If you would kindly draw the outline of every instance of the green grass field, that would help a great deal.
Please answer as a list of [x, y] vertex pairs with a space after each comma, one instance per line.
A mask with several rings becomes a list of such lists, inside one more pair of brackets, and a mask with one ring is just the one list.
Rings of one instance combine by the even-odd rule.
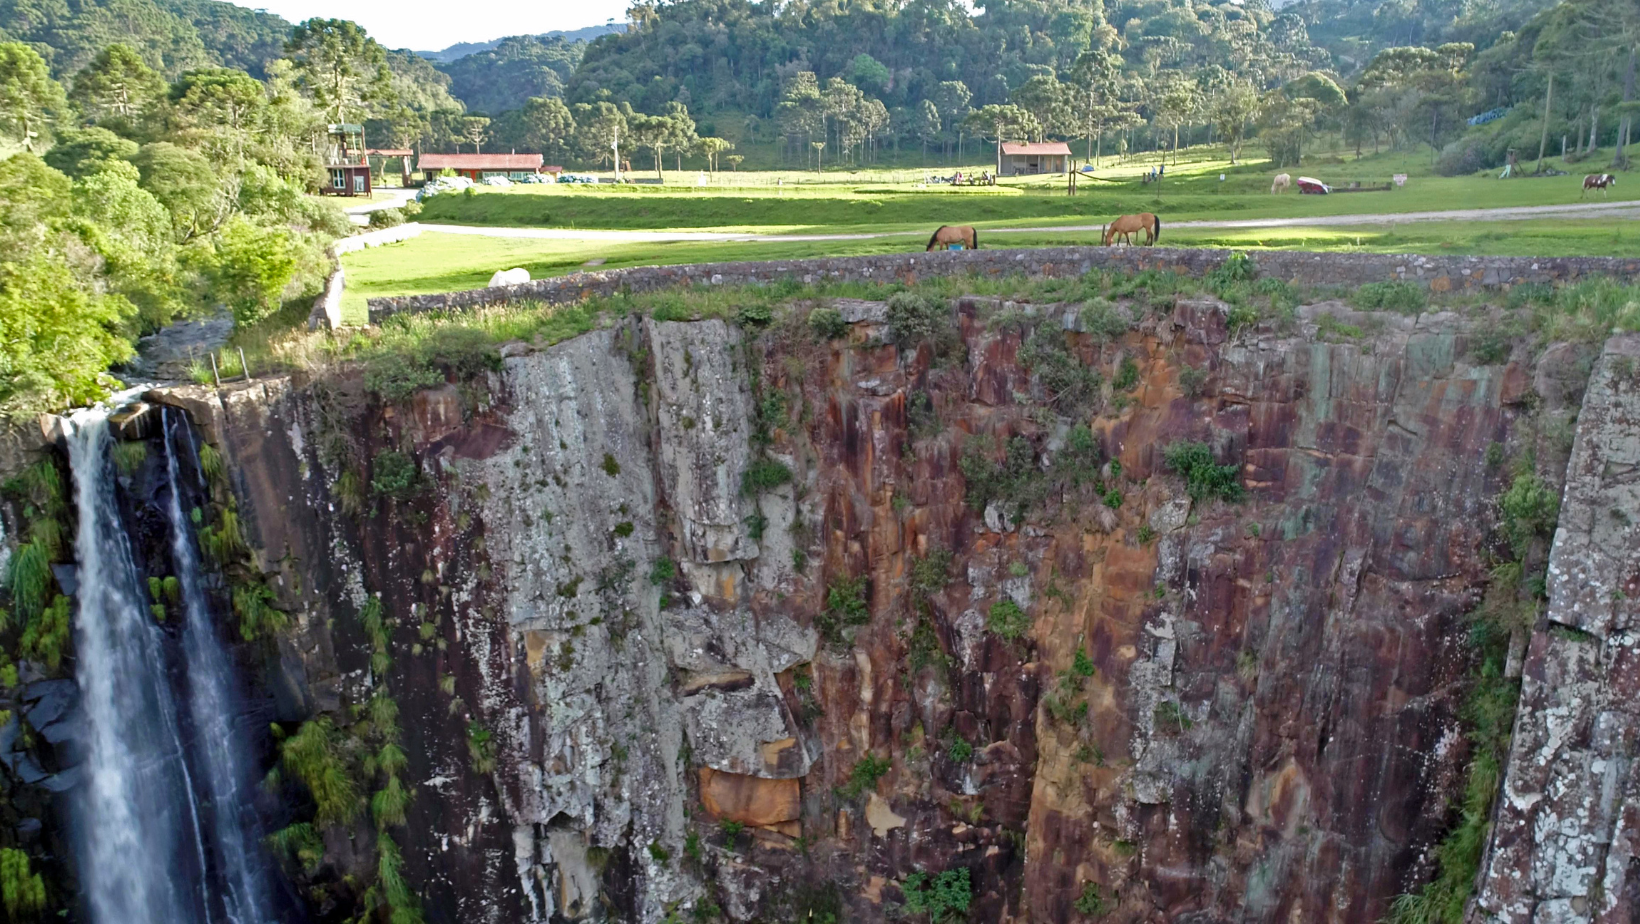
[[[1150, 210], [1168, 220], [1311, 217], [1437, 210], [1573, 204], [1583, 201], [1579, 176], [1501, 181], [1489, 176], [1441, 177], [1430, 175], [1427, 152], [1416, 151], [1315, 164], [1289, 173], [1315, 175], [1332, 184], [1388, 182], [1393, 173], [1406, 172], [1411, 179], [1402, 189], [1326, 196], [1270, 195], [1269, 185], [1276, 170], [1261, 162], [1230, 167], [1224, 160], [1206, 159], [1175, 167], [1161, 184], [1141, 184], [1136, 176], [1154, 164], [1136, 163], [1099, 172], [1108, 182], [1083, 177], [1076, 197], [1065, 194], [1063, 177], [1008, 180], [995, 190], [900, 189], [869, 176], [858, 187], [831, 183], [787, 186], [518, 186], [504, 189], [480, 188], [473, 194], [429, 198], [419, 219], [426, 222], [521, 227], [636, 230], [643, 229], [731, 231], [753, 233], [839, 233], [923, 228], [946, 223], [973, 224], [980, 227], [1073, 225], [1103, 222], [1116, 215]], [[1640, 200], [1640, 189], [1623, 185], [1609, 200]]]
[[[634, 266], [857, 255], [922, 251], [922, 239], [912, 236], [846, 241], [742, 243], [725, 242], [623, 243], [492, 238], [431, 232], [404, 243], [366, 250], [343, 257], [348, 279], [343, 314], [350, 323], [363, 323], [367, 298], [444, 292], [483, 287], [496, 270], [523, 266], [537, 279], [587, 270], [586, 260], [603, 259], [600, 270]], [[1523, 256], [1625, 256], [1640, 252], [1640, 222], [1586, 222], [1555, 219], [1489, 223], [1441, 222], [1308, 228], [1209, 230], [1164, 228], [1164, 245], [1248, 250], [1275, 249]], [[1049, 231], [992, 235], [981, 242], [987, 248], [1097, 245], [1097, 233]]]

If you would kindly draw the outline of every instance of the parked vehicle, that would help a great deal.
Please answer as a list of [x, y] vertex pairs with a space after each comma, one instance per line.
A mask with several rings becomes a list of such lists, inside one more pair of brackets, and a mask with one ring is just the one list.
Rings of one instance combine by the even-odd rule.
[[460, 192], [474, 185], [469, 178], [459, 177], [438, 177], [425, 184], [417, 194], [417, 202], [437, 195], [454, 192]]

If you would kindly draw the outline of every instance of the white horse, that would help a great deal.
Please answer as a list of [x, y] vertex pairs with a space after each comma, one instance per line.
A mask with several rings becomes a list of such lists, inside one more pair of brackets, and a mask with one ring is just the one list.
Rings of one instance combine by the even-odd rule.
[[1291, 179], [1290, 175], [1286, 173], [1275, 175], [1271, 189], [1271, 194], [1277, 194], [1289, 190], [1291, 186]]
[[510, 286], [530, 282], [531, 278], [529, 271], [523, 268], [515, 268], [507, 270], [498, 271], [493, 274], [488, 284], [490, 288]]

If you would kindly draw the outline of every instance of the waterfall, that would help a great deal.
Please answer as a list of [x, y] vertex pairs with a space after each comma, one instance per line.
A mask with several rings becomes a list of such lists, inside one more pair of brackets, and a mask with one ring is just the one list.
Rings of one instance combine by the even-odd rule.
[[76, 626], [77, 678], [89, 727], [83, 781], [73, 805], [75, 843], [86, 904], [95, 924], [264, 924], [266, 874], [255, 843], [246, 768], [237, 751], [230, 665], [214, 631], [188, 523], [182, 512], [177, 457], [169, 431], [165, 435], [171, 553], [184, 603], [179, 645], [150, 614], [148, 597], [118, 505], [107, 408], [92, 408], [74, 414], [68, 440], [78, 518], [75, 546], [79, 570]]
[[226, 915], [231, 924], [262, 924], [265, 871], [251, 834], [257, 829], [247, 784], [251, 775], [241, 756], [244, 735], [236, 733], [232, 720], [238, 713], [232, 684], [230, 663], [215, 630], [202, 582], [190, 525], [182, 510], [178, 452], [178, 441], [192, 453], [193, 445], [185, 424], [173, 428], [168, 410], [162, 410], [168, 491], [167, 514], [171, 526], [173, 562], [184, 606], [183, 640], [196, 745], [203, 764], [203, 786], [208, 805]]

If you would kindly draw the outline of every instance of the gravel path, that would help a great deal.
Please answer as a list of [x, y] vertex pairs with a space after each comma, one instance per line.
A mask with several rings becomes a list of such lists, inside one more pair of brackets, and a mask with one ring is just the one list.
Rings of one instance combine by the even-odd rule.
[[[1621, 201], [1481, 209], [1466, 209], [1397, 213], [1377, 213], [1306, 217], [1164, 221], [1164, 228], [1233, 229], [1368, 225], [1444, 221], [1502, 221], [1547, 218], [1599, 217], [1605, 219], [1640, 219], [1640, 201]], [[752, 234], [741, 232], [590, 230], [558, 228], [528, 228], [457, 225], [422, 223], [424, 230], [431, 232], [507, 238], [648, 243], [681, 242], [799, 242], [843, 241], [922, 236], [923, 231], [822, 234]], [[981, 229], [985, 235], [1021, 233], [1098, 232], [1101, 224], [1083, 225]]]

